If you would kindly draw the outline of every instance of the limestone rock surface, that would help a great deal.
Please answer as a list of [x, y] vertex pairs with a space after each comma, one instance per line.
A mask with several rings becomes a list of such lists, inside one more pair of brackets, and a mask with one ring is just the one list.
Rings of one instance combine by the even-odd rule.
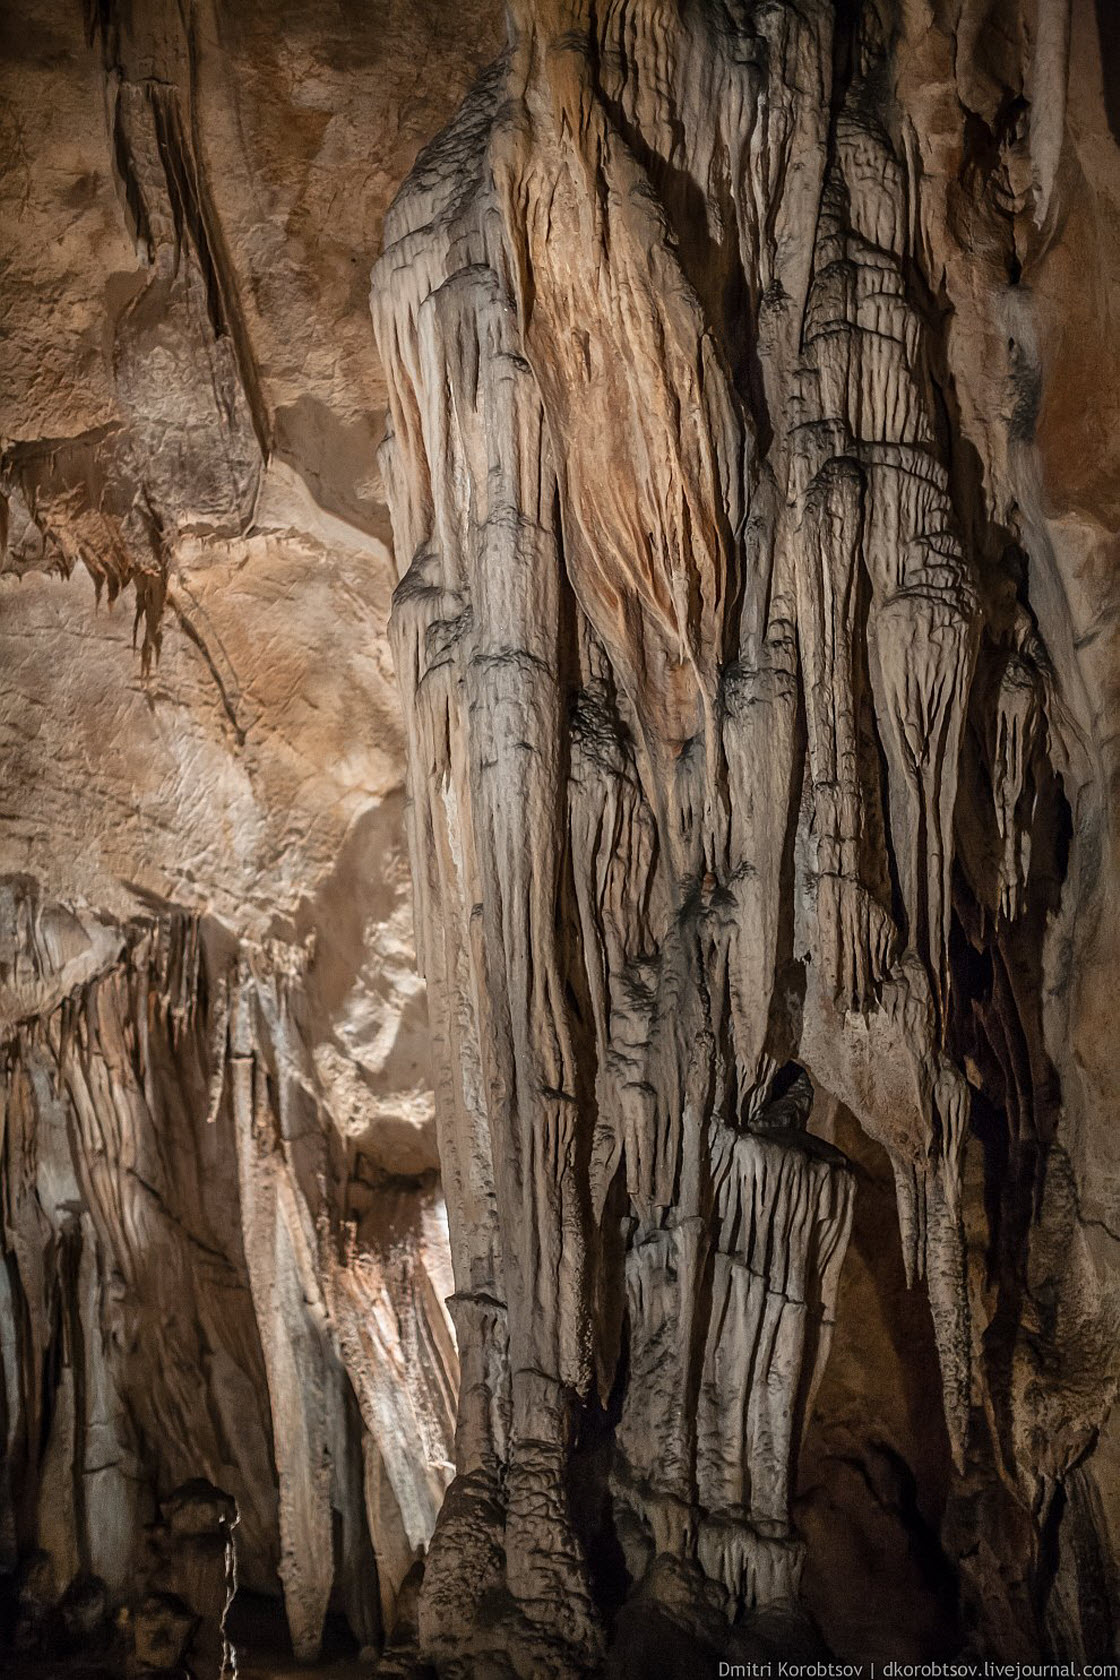
[[[393, 571], [376, 461], [385, 397], [365, 296], [385, 207], [413, 159], [498, 44], [485, 8], [422, 6], [96, 4], [32, 0], [0, 18], [3, 561], [0, 570], [4, 808], [0, 821], [0, 1014], [4, 1075], [0, 1564], [13, 1584], [39, 1554], [59, 1596], [73, 1579], [99, 1579], [112, 1607], [152, 1601], [136, 1636], [168, 1654], [222, 1611], [160, 1562], [147, 1533], [176, 1491], [201, 1479], [232, 1502], [239, 1586], [283, 1604], [296, 1653], [314, 1656], [329, 1617], [345, 1617], [358, 1644], [376, 1646], [449, 1479], [457, 1372], [423, 989], [414, 961], [403, 827], [403, 730], [385, 633]], [[45, 1630], [21, 1661], [53, 1649]]]
[[1120, 864], [1115, 807], [1120, 704], [1120, 40], [1106, 0], [76, 0], [12, 0], [0, 17], [0, 1424], [0, 1632], [26, 1673], [93, 1654], [110, 1669], [228, 1673], [235, 1628], [282, 1604], [292, 1651], [313, 1661], [327, 1638], [380, 1652], [386, 1676], [680, 1675], [770, 1655], [1108, 1659], [1120, 1641], [1120, 1080]]
[[[659, 4], [524, 0], [511, 8], [509, 46], [397, 195], [370, 294], [391, 400], [383, 462], [399, 575], [390, 627], [406, 716], [419, 955], [446, 1083], [436, 1088], [464, 1374], [453, 1482], [432, 1542], [420, 1599], [419, 1646], [451, 1673], [486, 1660], [518, 1674], [588, 1672], [620, 1611], [596, 1576], [605, 1529], [621, 1555], [614, 1590], [700, 1635], [713, 1605], [765, 1648], [768, 1619], [813, 1600], [826, 1633], [855, 1650], [872, 1635], [846, 1539], [914, 1551], [893, 1578], [915, 1608], [914, 1643], [1076, 1655], [1111, 1649], [1116, 1625], [1108, 1434], [1115, 1390], [1115, 1227], [1086, 1210], [1110, 1180], [1079, 1151], [1110, 1109], [1104, 1067], [1081, 1041], [1087, 972], [1114, 998], [1108, 754], [1091, 648], [1113, 620], [1101, 595], [1085, 628], [1087, 554], [1115, 554], [1108, 465], [1087, 438], [1070, 477], [1062, 336], [1080, 307], [1068, 265], [1075, 244], [1101, 291], [1090, 312], [1103, 367], [1114, 352], [1116, 141], [1108, 125], [1116, 68], [1109, 26], [1084, 4]], [[895, 1193], [843, 1282], [860, 1163]], [[858, 1420], [850, 1393], [857, 1358], [895, 1391]], [[589, 1522], [582, 1442], [607, 1434]], [[804, 1442], [802, 1508], [816, 1552], [808, 1579], [793, 1503]], [[929, 1310], [923, 1332], [898, 1298], [895, 1265]], [[845, 1327], [871, 1267], [883, 1304]], [[942, 1393], [936, 1417], [905, 1385]]]

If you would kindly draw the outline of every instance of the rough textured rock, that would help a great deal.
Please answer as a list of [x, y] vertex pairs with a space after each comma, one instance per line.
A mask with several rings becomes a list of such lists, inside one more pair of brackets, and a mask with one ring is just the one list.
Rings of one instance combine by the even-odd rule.
[[1120, 41], [1102, 0], [512, 0], [279, 1], [17, 0], [0, 19], [1, 492], [0, 1179], [2, 1183], [0, 1565], [16, 1661], [224, 1671], [235, 1590], [282, 1600], [295, 1655], [313, 1659], [338, 1614], [391, 1674], [623, 1677], [780, 1655], [1105, 1657], [1120, 1638], [1120, 1281], [1115, 1042], [1120, 885], [1114, 840], [1120, 496]]
[[[418, 943], [443, 1081], [436, 1089], [464, 1377], [453, 1484], [436, 1528], [420, 1599], [419, 1646], [446, 1667], [500, 1661], [519, 1674], [587, 1672], [610, 1624], [592, 1561], [605, 1529], [623, 1553], [625, 1590], [651, 1594], [680, 1625], [712, 1598], [748, 1626], [798, 1602], [804, 1552], [790, 1518], [798, 1450], [837, 1315], [854, 1173], [820, 1131], [838, 1107], [887, 1153], [898, 1211], [878, 1224], [928, 1301], [943, 1417], [897, 1424], [913, 1462], [862, 1423], [848, 1453], [878, 1505], [881, 1532], [923, 1545], [929, 1643], [1081, 1656], [1111, 1648], [1114, 1594], [1102, 1511], [1118, 1497], [1089, 1467], [1116, 1390], [1114, 1238], [1082, 1206], [1094, 1193], [1070, 1152], [1096, 1104], [1068, 1057], [1083, 970], [1104, 956], [1103, 767], [1046, 468], [1073, 490], [1046, 438], [1047, 366], [1075, 206], [1110, 227], [1117, 157], [1102, 129], [1098, 22], [1086, 6], [689, 5], [526, 0], [512, 8], [509, 49], [418, 163], [389, 215], [371, 302], [389, 382], [391, 432], [382, 451], [400, 580], [390, 621], [408, 733]], [[818, 1586], [859, 1507], [832, 1477], [831, 1514], [814, 1513], [818, 1615], [843, 1644], [868, 1638]], [[609, 1438], [594, 1520], [580, 1515], [587, 1432]], [[889, 1381], [906, 1381], [893, 1305], [868, 1356]], [[1077, 496], [1083, 550], [1096, 551], [1111, 514]], [[845, 1420], [823, 1413], [816, 1454], [835, 1459]], [[1107, 286], [1116, 245], [1092, 253]], [[1071, 61], [1084, 76], [1067, 120]]]
[[[0, 1005], [4, 1076], [0, 1548], [4, 1570], [44, 1549], [57, 1601], [73, 1577], [91, 1574], [140, 1612], [145, 1592], [162, 1611], [139, 1623], [174, 1661], [169, 1596], [210, 1626], [213, 1607], [149, 1566], [145, 1530], [176, 1489], [200, 1477], [234, 1501], [240, 1585], [283, 1598], [296, 1651], [315, 1653], [328, 1609], [344, 1613], [359, 1644], [376, 1644], [447, 1484], [457, 1379], [422, 987], [415, 971], [403, 836], [403, 735], [385, 635], [392, 569], [374, 457], [385, 405], [365, 293], [388, 197], [498, 42], [485, 14], [465, 6], [450, 29], [433, 7], [95, 5], [35, 0], [0, 19], [3, 537], [0, 613], [4, 807], [0, 820]], [[387, 70], [415, 54], [429, 71], [411, 90]]]

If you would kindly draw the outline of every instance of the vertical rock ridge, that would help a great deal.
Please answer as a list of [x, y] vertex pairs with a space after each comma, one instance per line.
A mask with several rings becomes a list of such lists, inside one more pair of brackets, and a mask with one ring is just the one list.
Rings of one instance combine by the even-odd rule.
[[[791, 1474], [828, 1343], [851, 1214], [852, 1174], [839, 1153], [811, 1151], [803, 1130], [815, 1082], [846, 1105], [892, 1160], [906, 1274], [928, 1292], [953, 1458], [965, 1469], [975, 1382], [961, 1170], [971, 1102], [959, 1054], [952, 954], [961, 767], [980, 746], [990, 802], [980, 821], [994, 837], [993, 912], [1014, 921], [1029, 872], [1036, 755], [1046, 752], [1047, 657], [1026, 616], [1009, 632], [989, 551], [977, 552], [974, 508], [958, 506], [960, 446], [946, 398], [941, 323], [923, 264], [920, 170], [892, 84], [899, 34], [888, 7], [606, 6], [527, 0], [513, 9], [510, 51], [418, 164], [389, 217], [371, 298], [392, 413], [383, 456], [401, 574], [391, 626], [410, 736], [413, 872], [435, 1038], [445, 1069], [440, 1122], [458, 1288], [480, 1275], [502, 1308], [509, 1350], [462, 1347], [479, 1385], [421, 1597], [421, 1646], [449, 1663], [497, 1643], [466, 1586], [475, 1556], [465, 1501], [482, 1461], [506, 1466], [487, 1493], [487, 1578], [506, 1587], [518, 1611], [506, 1656], [516, 1671], [582, 1672], [598, 1639], [564, 1508], [573, 1488], [572, 1411], [605, 1404], [619, 1381], [610, 1494], [632, 1584], [668, 1553], [710, 1579], [733, 1617], [797, 1601], [800, 1551], [790, 1525]], [[993, 697], [983, 738], [968, 730], [976, 691]], [[508, 1445], [482, 1423], [496, 1403], [511, 1410]], [[484, 1163], [492, 1195], [466, 1188], [465, 1162]], [[1040, 192], [1054, 143], [1037, 123]], [[1039, 51], [1056, 54], [1061, 28], [1047, 17]]]
[[[150, 1569], [143, 1536], [153, 1503], [202, 1474], [236, 1501], [238, 1575], [254, 1590], [267, 1591], [278, 1569], [293, 1645], [305, 1659], [316, 1656], [332, 1593], [342, 1591], [351, 1627], [372, 1643], [415, 1555], [429, 1538], [449, 1471], [459, 1368], [440, 1277], [428, 1273], [442, 1237], [418, 1224], [413, 1186], [377, 1191], [351, 1225], [324, 1203], [330, 1141], [307, 1043], [302, 980], [285, 950], [243, 950], [219, 924], [172, 912], [119, 934], [120, 955], [49, 1010], [14, 1027], [7, 1041], [4, 1117], [5, 1248], [11, 1268], [4, 1329], [22, 1380], [5, 1386], [10, 1464], [5, 1523], [23, 1543], [34, 1533], [64, 1580], [83, 1569], [122, 1594]], [[23, 975], [49, 936], [49, 910], [32, 900]], [[364, 1449], [385, 1468], [375, 1501], [364, 1498], [360, 1467]]]

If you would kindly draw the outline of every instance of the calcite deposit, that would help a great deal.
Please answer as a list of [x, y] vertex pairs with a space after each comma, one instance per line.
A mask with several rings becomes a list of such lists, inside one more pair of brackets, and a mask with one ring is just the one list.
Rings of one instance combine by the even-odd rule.
[[1116, 786], [1120, 728], [1120, 38], [1105, 0], [318, 0], [14, 0], [0, 24], [3, 561], [0, 578], [2, 1156], [0, 1630], [26, 1667], [97, 1647], [108, 1669], [227, 1673], [263, 1625], [306, 1661], [340, 1642], [388, 1675], [523, 1680], [691, 1674], [770, 1656], [1106, 1660], [1120, 1641], [1120, 1200]]
[[[328, 1611], [345, 1618], [357, 1644], [377, 1648], [448, 1483], [457, 1376], [423, 990], [415, 969], [403, 834], [403, 731], [384, 633], [393, 571], [374, 456], [384, 401], [365, 292], [388, 196], [497, 42], [467, 6], [452, 31], [412, 6], [342, 17], [331, 7], [57, 4], [5, 7], [2, 34], [4, 374], [0, 377], [5, 541], [0, 610], [5, 801], [0, 834], [0, 1030], [4, 1035], [1, 1560], [13, 1603], [30, 1568], [36, 1601], [57, 1599], [75, 1577], [104, 1582], [110, 1610], [171, 1592], [190, 1618], [215, 1619], [212, 1591], [172, 1585], [150, 1529], [183, 1487], [202, 1481], [236, 1506], [237, 1579], [243, 1591], [272, 1596], [301, 1657], [317, 1653]], [[0, 1632], [25, 1664], [52, 1649], [11, 1613]], [[431, 80], [410, 92], [392, 68], [420, 51]]]

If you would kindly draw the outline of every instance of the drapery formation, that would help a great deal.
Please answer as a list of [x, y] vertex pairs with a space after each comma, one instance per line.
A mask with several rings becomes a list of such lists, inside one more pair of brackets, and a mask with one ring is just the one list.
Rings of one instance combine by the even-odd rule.
[[[387, 0], [355, 7], [324, 0], [14, 0], [0, 28], [0, 741], [0, 1626], [25, 1662], [221, 1668], [224, 1636], [299, 1648], [389, 1643], [386, 1667], [456, 1680], [590, 1672], [616, 1680], [812, 1650], [811, 1615], [835, 1657], [1110, 1660], [1120, 1628], [1119, 824], [1120, 42], [1105, 0]], [[433, 1028], [413, 959], [405, 821]], [[467, 106], [401, 182], [488, 63]]]
[[[342, 1221], [327, 1199], [330, 1139], [307, 1046], [303, 976], [238, 947], [220, 927], [173, 915], [132, 931], [122, 948], [93, 952], [77, 919], [43, 905], [27, 883], [16, 915], [25, 935], [4, 969], [4, 986], [24, 998], [38, 977], [45, 1013], [18, 1027], [7, 1044], [0, 1097], [3, 1180], [4, 1465], [0, 1489], [0, 1534], [7, 1566], [36, 1539], [59, 1586], [96, 1578], [113, 1597], [136, 1599], [138, 1583], [159, 1578], [149, 1536], [156, 1508], [201, 1478], [235, 1512], [241, 1584], [266, 1592], [278, 1572], [295, 1650], [313, 1658], [335, 1593], [355, 1632], [378, 1640], [405, 1575], [430, 1535], [448, 1477], [458, 1364], [442, 1298], [438, 1194], [418, 1209], [411, 1186], [374, 1185]], [[99, 970], [83, 981], [83, 957]]]
[[464, 1378], [453, 1483], [431, 1550], [421, 1603], [420, 1646], [454, 1662], [495, 1641], [484, 1603], [508, 1594], [507, 1642], [519, 1672], [581, 1671], [600, 1635], [574, 1510], [589, 1419], [610, 1438], [609, 1488], [601, 1492], [633, 1582], [666, 1555], [717, 1583], [733, 1616], [796, 1600], [800, 1550], [790, 1522], [790, 1476], [828, 1344], [854, 1193], [848, 1162], [805, 1128], [815, 1083], [843, 1102], [892, 1159], [907, 1274], [930, 1292], [952, 1449], [963, 1467], [969, 1421], [971, 1359], [959, 1172], [970, 1098], [952, 1040], [951, 930], [957, 790], [979, 658], [987, 697], [989, 804], [970, 843], [986, 857], [999, 830], [991, 913], [1013, 918], [1026, 888], [1031, 798], [1044, 733], [1045, 663], [1025, 612], [993, 611], [1005, 558], [977, 545], [953, 478], [959, 453], [915, 208], [917, 164], [890, 92], [891, 13], [869, 2], [843, 20], [832, 6], [521, 0], [508, 52], [414, 169], [390, 214], [371, 296], [392, 414], [384, 455], [400, 577], [390, 624], [408, 729], [418, 947], [429, 989]]

